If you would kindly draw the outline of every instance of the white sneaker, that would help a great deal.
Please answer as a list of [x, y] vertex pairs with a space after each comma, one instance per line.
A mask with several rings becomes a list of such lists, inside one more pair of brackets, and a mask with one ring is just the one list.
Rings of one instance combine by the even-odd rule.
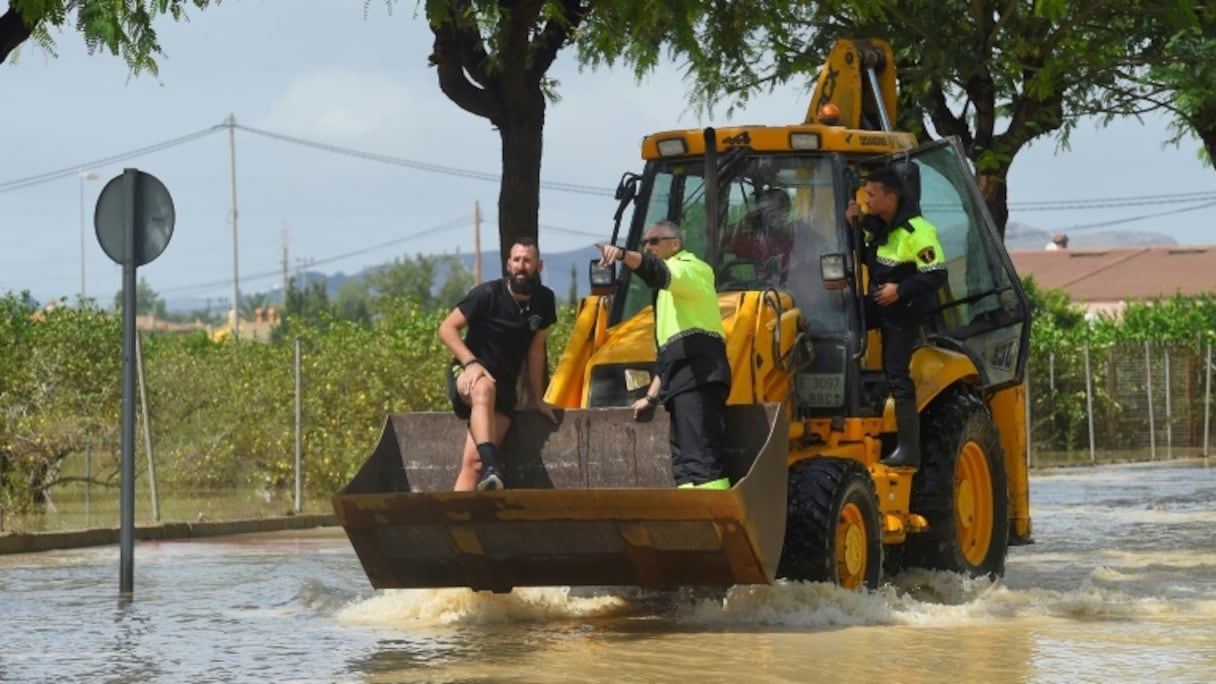
[[492, 491], [504, 488], [502, 480], [495, 468], [486, 468], [477, 484], [478, 491]]

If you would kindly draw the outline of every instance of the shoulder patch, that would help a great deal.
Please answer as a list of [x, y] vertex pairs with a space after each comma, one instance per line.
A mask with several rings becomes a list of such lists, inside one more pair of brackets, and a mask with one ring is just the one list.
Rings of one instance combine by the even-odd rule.
[[918, 252], [917, 256], [920, 261], [925, 264], [932, 264], [936, 259], [935, 249], [931, 246], [926, 246]]

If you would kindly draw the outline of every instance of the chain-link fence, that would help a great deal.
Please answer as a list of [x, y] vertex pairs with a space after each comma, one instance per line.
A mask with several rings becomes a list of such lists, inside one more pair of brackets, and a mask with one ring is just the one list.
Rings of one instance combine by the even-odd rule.
[[1076, 349], [1042, 351], [1033, 357], [1029, 379], [1030, 465], [1156, 460], [1209, 456], [1212, 433], [1212, 344], [1197, 348], [1143, 343], [1096, 347], [1087, 344]]

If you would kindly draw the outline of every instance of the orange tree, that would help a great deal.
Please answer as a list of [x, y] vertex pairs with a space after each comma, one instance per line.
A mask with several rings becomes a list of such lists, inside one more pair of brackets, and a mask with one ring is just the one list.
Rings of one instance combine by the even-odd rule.
[[[295, 415], [295, 339], [300, 340], [304, 488], [312, 499], [327, 497], [347, 482], [374, 447], [387, 413], [448, 409], [441, 371], [450, 358], [435, 333], [447, 311], [401, 299], [378, 303], [382, 314], [371, 324], [339, 319], [333, 311], [312, 313], [307, 325], [285, 321], [293, 332], [272, 343], [211, 341], [202, 331], [185, 337], [145, 333], [143, 348], [152, 440], [162, 496], [201, 490], [262, 489], [285, 497], [294, 481]], [[94, 308], [39, 311], [28, 299], [10, 296], [0, 300], [0, 499], [8, 511], [27, 510], [47, 501], [55, 487], [73, 481], [72, 460], [82, 458], [87, 445], [95, 455], [95, 482], [117, 486], [121, 397], [121, 331], [119, 318]], [[573, 320], [573, 311], [563, 310], [551, 335], [550, 359], [559, 358]], [[143, 439], [137, 440], [137, 477], [144, 477]]]
[[51, 487], [66, 480], [59, 476], [69, 457], [86, 452], [86, 446], [103, 455], [96, 477], [99, 484], [117, 484], [117, 461], [103, 457], [118, 451], [121, 386], [120, 320], [91, 307], [76, 311], [62, 306], [38, 311], [30, 300], [9, 295], [0, 300], [0, 494], [5, 510], [22, 510], [51, 500]]

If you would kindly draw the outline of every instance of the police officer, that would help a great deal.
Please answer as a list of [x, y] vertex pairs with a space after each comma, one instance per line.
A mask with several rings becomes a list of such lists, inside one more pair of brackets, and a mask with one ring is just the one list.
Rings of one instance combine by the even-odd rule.
[[602, 254], [601, 265], [607, 266], [615, 262], [622, 262], [654, 290], [655, 333], [657, 346], [656, 373], [645, 397], [638, 399], [633, 406], [635, 418], [662, 402], [670, 415], [669, 441], [671, 450], [673, 475], [678, 487], [729, 489], [730, 483], [722, 464], [721, 447], [726, 399], [729, 394], [730, 370], [725, 348], [725, 334], [715, 288], [713, 270], [708, 264], [684, 249], [682, 232], [674, 222], [660, 221], [648, 227], [643, 240], [644, 252], [629, 251], [613, 245], [597, 244]]
[[[921, 326], [927, 309], [938, 289], [946, 282], [947, 272], [936, 228], [922, 216], [915, 195], [906, 192], [899, 172], [890, 166], [872, 171], [866, 178], [865, 191], [867, 211], [861, 222], [865, 240], [863, 258], [869, 272], [869, 294], [866, 313], [868, 322], [877, 324], [881, 334], [883, 369], [894, 401], [899, 443], [895, 451], [880, 462], [891, 467], [920, 467], [920, 421], [914, 383], [910, 374], [910, 362], [914, 345], [921, 340]], [[845, 218], [852, 222], [858, 215], [857, 203], [850, 199]]]

